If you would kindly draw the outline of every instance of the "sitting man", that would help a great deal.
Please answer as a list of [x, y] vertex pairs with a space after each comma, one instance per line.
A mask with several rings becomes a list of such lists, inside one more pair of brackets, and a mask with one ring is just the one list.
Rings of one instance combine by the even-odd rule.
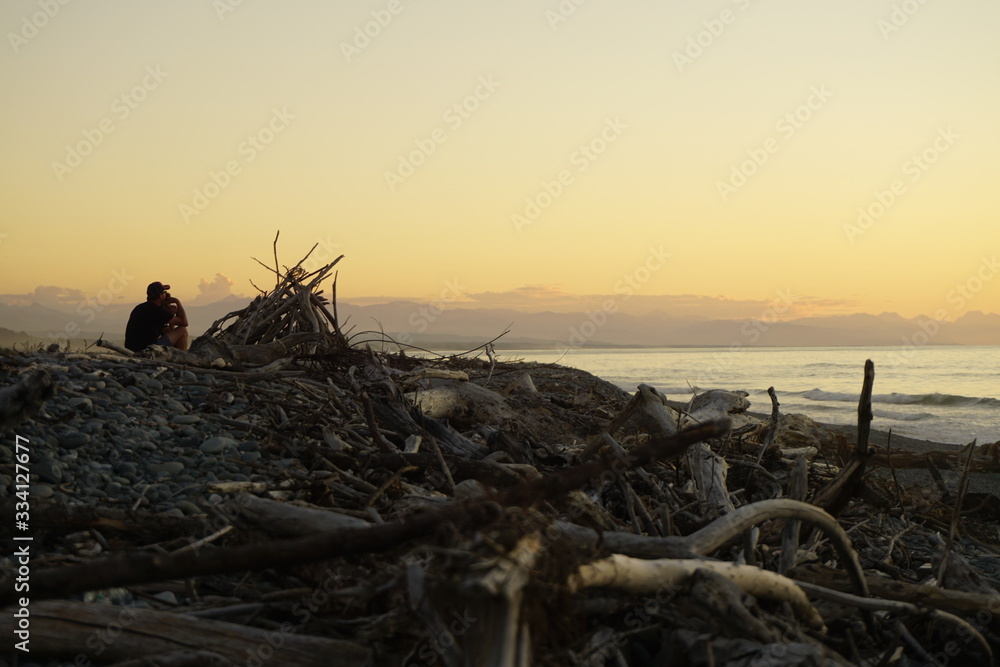
[[188, 350], [188, 321], [184, 309], [179, 300], [169, 294], [170, 285], [165, 285], [160, 282], [153, 282], [147, 288], [147, 301], [139, 304], [132, 310], [127, 324], [125, 338], [125, 347], [135, 352], [139, 351], [152, 344], [177, 347], [182, 350]]

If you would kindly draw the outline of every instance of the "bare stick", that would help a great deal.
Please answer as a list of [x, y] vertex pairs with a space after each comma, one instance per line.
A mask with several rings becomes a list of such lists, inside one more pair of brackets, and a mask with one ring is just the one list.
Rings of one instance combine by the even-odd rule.
[[112, 350], [124, 356], [129, 357], [134, 356], [134, 352], [114, 343], [107, 341], [100, 337], [94, 344], [97, 346]]
[[455, 487], [455, 482], [448, 465], [435, 438], [430, 435], [429, 440], [443, 472], [448, 482], [451, 493], [454, 495]]
[[276, 278], [280, 278], [280, 270], [277, 254], [277, 244], [280, 233], [280, 229], [277, 230], [275, 238], [273, 242], [273, 249], [275, 265], [276, 283], [276, 287], [279, 283], [279, 280]]
[[[794, 564], [799, 541], [801, 523], [796, 520], [787, 522], [783, 532], [779, 572], [786, 573]], [[796, 457], [789, 484], [788, 495], [791, 500], [801, 501], [805, 499], [807, 488], [807, 470], [806, 461], [802, 456]]]
[[944, 575], [949, 559], [956, 534], [964, 499], [968, 486], [968, 479], [972, 460], [976, 445], [976, 440], [973, 440], [968, 447], [968, 454], [956, 497], [953, 513], [949, 528], [949, 532], [944, 551], [938, 571], [937, 578], [940, 583], [943, 579]]
[[371, 400], [366, 391], [361, 396], [366, 420], [368, 424], [374, 444], [382, 451], [388, 453], [398, 453], [398, 449], [384, 437], [377, 425]]
[[773, 386], [768, 388], [767, 392], [770, 397], [772, 405], [772, 411], [769, 426], [769, 431], [762, 446], [757, 455], [756, 462], [759, 465], [764, 454], [774, 441], [777, 431], [779, 416], [779, 403]]
[[874, 363], [870, 360], [865, 360], [864, 379], [858, 407], [858, 425], [857, 442], [853, 453], [848, 463], [833, 480], [814, 494], [812, 502], [834, 515], [838, 514], [851, 498], [857, 495], [862, 485], [869, 455], [869, 446], [870, 426], [873, 418], [871, 404], [874, 379]]
[[814, 584], [797, 581], [798, 586], [813, 596], [863, 609], [874, 611], [887, 611], [917, 615], [927, 614], [933, 618], [945, 621], [957, 627], [962, 635], [973, 637], [988, 656], [992, 657], [992, 651], [988, 643], [975, 627], [964, 620], [950, 613], [902, 601], [886, 600], [868, 597], [862, 597], [830, 589]]

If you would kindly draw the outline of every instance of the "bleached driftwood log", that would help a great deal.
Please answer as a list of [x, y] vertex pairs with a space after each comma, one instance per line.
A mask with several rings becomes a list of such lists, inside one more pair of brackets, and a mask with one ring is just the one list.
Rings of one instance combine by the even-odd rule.
[[702, 423], [722, 418], [729, 418], [733, 423], [734, 428], [741, 426], [748, 418], [744, 414], [751, 404], [747, 399], [748, 393], [744, 391], [714, 390], [708, 390], [691, 398], [686, 408], [682, 426], [692, 423]]
[[435, 378], [427, 381], [427, 386], [408, 393], [406, 397], [419, 407], [423, 414], [434, 419], [446, 419], [460, 425], [483, 425], [496, 426], [516, 416], [513, 410], [508, 407], [505, 399], [498, 393], [462, 379], [443, 379]]
[[811, 604], [803, 591], [790, 578], [752, 566], [695, 559], [691, 560], [666, 559], [658, 560], [642, 560], [616, 554], [610, 557], [583, 565], [570, 577], [569, 584], [572, 591], [592, 587], [610, 587], [638, 594], [653, 593], [665, 586], [681, 585], [699, 569], [707, 569], [722, 575], [737, 584], [746, 592], [757, 597], [779, 601], [788, 602], [803, 621], [811, 627], [818, 630], [824, 629], [823, 619]]
[[[710, 518], [733, 511], [735, 507], [730, 497], [727, 486], [728, 463], [705, 443], [697, 443], [690, 448], [685, 456], [685, 462], [698, 490], [699, 501], [704, 505], [706, 515]], [[684, 421], [696, 423], [701, 423], [742, 414], [749, 406], [746, 392], [740, 391], [710, 390], [693, 397], [688, 405]]]
[[532, 567], [543, 550], [539, 535], [532, 533], [522, 537], [509, 553], [495, 560], [492, 567], [486, 571], [469, 576], [460, 586], [461, 599], [469, 605], [469, 615], [475, 619], [464, 633], [463, 645], [466, 665], [470, 667], [529, 667], [532, 663], [530, 649], [530, 630], [527, 619], [521, 617], [524, 589], [529, 580]]
[[505, 396], [516, 391], [523, 391], [532, 394], [539, 394], [538, 390], [529, 373], [526, 372], [522, 374], [515, 380], [506, 386], [502, 392]]
[[580, 461], [587, 461], [605, 445], [604, 434], [612, 435], [630, 420], [634, 419], [654, 436], [670, 437], [678, 432], [678, 414], [664, 404], [664, 396], [648, 384], [640, 384], [632, 398], [623, 410], [617, 415], [603, 432], [593, 437], [580, 455]]
[[704, 507], [703, 513], [708, 519], [725, 514], [734, 510], [735, 506], [730, 497], [727, 486], [727, 475], [729, 466], [725, 459], [718, 455], [705, 443], [696, 443], [690, 447], [684, 458], [685, 463], [697, 489], [699, 501]]

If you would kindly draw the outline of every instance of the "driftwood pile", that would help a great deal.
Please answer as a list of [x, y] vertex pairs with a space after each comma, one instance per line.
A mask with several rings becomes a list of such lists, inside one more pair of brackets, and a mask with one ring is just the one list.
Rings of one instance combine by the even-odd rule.
[[[556, 366], [489, 362], [467, 355], [419, 358], [348, 347], [334, 315], [313, 291], [332, 264], [313, 274], [279, 273], [277, 288], [211, 331], [222, 365], [193, 353], [225, 392], [239, 388], [256, 408], [231, 424], [263, 442], [266, 456], [258, 465], [269, 481], [215, 484], [208, 490], [229, 500], [206, 507], [204, 517], [167, 517], [91, 506], [33, 507], [32, 521], [54, 533], [100, 532], [113, 540], [117, 554], [105, 559], [69, 559], [31, 576], [33, 645], [118, 665], [786, 665], [991, 664], [1000, 644], [998, 583], [961, 556], [960, 542], [996, 555], [996, 530], [979, 505], [969, 508], [962, 485], [945, 496], [878, 481], [869, 473], [898, 455], [869, 446], [874, 367], [865, 365], [856, 437], [824, 429], [804, 417], [781, 414], [775, 393], [770, 419], [751, 416], [744, 392], [709, 391], [679, 407], [645, 384], [632, 397], [588, 374]], [[86, 591], [163, 590], [168, 583], [183, 602], [155, 611], [60, 600]], [[971, 447], [960, 455], [935, 453], [932, 464], [996, 470], [993, 450]], [[286, 345], [283, 355], [254, 365], [238, 358], [233, 349]], [[113, 627], [117, 641], [89, 646], [95, 627]], [[2, 581], [0, 605], [14, 601], [12, 582]], [[12, 636], [10, 614], [0, 619], [0, 635]], [[135, 363], [187, 364], [177, 357]]]

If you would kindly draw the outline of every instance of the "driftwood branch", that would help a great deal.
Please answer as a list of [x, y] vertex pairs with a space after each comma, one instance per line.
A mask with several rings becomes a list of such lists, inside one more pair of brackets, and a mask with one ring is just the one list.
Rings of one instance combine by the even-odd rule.
[[639, 594], [650, 594], [666, 586], [680, 585], [700, 569], [710, 570], [724, 576], [738, 585], [746, 592], [755, 596], [789, 603], [806, 624], [817, 630], [825, 629], [822, 618], [796, 583], [784, 576], [752, 566], [701, 560], [642, 560], [616, 554], [610, 557], [582, 565], [571, 577], [569, 583], [571, 590], [593, 587], [611, 587]]
[[873, 418], [871, 404], [874, 379], [874, 363], [867, 359], [865, 363], [863, 385], [858, 408], [858, 429], [856, 446], [851, 458], [837, 476], [815, 494], [811, 502], [836, 516], [851, 499], [857, 496], [860, 491], [870, 453], [868, 445], [871, 422]]
[[[70, 658], [81, 655], [93, 659], [120, 661], [209, 647], [211, 653], [221, 657], [228, 663], [243, 664], [263, 647], [270, 658], [262, 662], [283, 667], [325, 667], [335, 655], [337, 665], [362, 667], [370, 664], [371, 651], [348, 641], [295, 634], [293, 626], [272, 631], [231, 623], [145, 609], [64, 601], [36, 601], [33, 594], [30, 610], [31, 654]], [[5, 611], [0, 617], [0, 635], [5, 637], [4, 648], [11, 648], [17, 621], [13, 614]]]
[[[481, 528], [498, 519], [504, 506], [526, 506], [554, 498], [580, 486], [610, 468], [610, 462], [596, 461], [528, 482], [498, 494], [495, 499], [476, 499], [453, 504], [439, 510], [419, 513], [397, 522], [380, 524], [365, 528], [350, 528], [280, 543], [183, 553], [175, 556], [147, 555], [111, 558], [84, 565], [44, 570], [32, 573], [32, 601], [96, 589], [168, 579], [295, 565], [351, 554], [380, 552], [413, 539], [427, 535], [445, 523], [453, 523], [457, 529]], [[658, 458], [679, 456], [693, 443], [720, 435], [729, 429], [729, 422], [713, 422], [678, 433], [674, 437], [657, 439], [631, 451], [627, 468], [641, 465]], [[0, 607], [10, 604], [16, 597], [11, 579], [0, 580]]]

